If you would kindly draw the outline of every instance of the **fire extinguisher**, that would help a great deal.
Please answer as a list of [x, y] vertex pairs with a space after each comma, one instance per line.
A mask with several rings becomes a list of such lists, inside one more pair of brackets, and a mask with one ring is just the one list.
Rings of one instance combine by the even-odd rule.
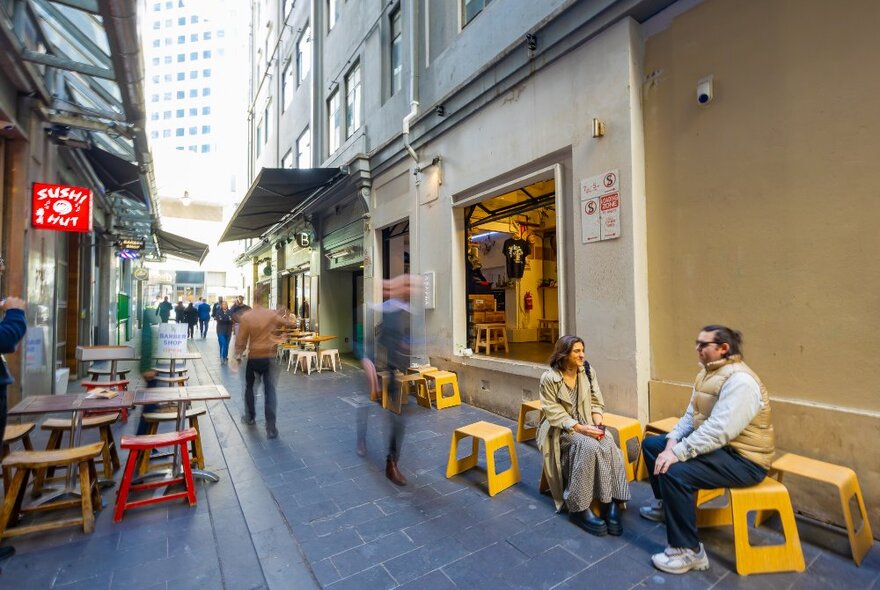
[[530, 291], [524, 295], [524, 309], [527, 311], [531, 311], [533, 308], [533, 298]]

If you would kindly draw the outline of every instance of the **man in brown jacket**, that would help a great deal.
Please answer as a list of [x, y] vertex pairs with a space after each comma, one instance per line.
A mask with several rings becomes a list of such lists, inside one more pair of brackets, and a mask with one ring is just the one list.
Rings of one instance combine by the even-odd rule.
[[254, 386], [257, 373], [261, 376], [264, 387], [266, 430], [268, 440], [277, 438], [278, 432], [276, 426], [276, 407], [277, 403], [276, 390], [275, 358], [278, 339], [273, 333], [276, 328], [291, 323], [279, 313], [256, 304], [254, 308], [244, 312], [240, 317], [238, 332], [235, 342], [234, 358], [238, 363], [247, 348], [248, 353], [245, 371], [245, 413], [241, 418], [241, 422], [246, 425], [255, 425], [255, 407]]

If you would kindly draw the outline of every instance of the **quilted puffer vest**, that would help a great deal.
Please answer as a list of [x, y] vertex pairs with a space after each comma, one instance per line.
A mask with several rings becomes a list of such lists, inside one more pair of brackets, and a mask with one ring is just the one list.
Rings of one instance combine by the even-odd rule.
[[775, 452], [775, 436], [771, 421], [771, 412], [768, 392], [758, 376], [744, 363], [740, 355], [733, 355], [728, 358], [707, 364], [695, 379], [695, 386], [693, 422], [694, 429], [698, 428], [706, 421], [719, 397], [720, 392], [725, 382], [736, 372], [744, 372], [753, 377], [760, 387], [762, 406], [760, 411], [739, 435], [728, 444], [742, 456], [766, 469], [769, 469]]

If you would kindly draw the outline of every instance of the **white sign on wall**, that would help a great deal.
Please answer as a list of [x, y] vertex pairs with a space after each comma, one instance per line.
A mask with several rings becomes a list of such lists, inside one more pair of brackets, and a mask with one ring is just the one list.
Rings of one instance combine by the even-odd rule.
[[187, 325], [174, 323], [160, 323], [158, 329], [158, 355], [164, 356], [182, 354], [188, 352], [187, 347]]
[[425, 309], [435, 309], [435, 271], [428, 271], [423, 273], [424, 301], [424, 305]]
[[581, 180], [581, 192], [580, 205], [582, 221], [582, 243], [588, 243], [620, 237], [620, 205], [619, 172], [615, 169], [602, 174]]

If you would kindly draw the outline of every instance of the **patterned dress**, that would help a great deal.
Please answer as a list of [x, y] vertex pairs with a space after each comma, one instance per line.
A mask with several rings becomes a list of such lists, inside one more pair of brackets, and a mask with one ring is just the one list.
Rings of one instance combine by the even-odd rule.
[[[589, 509], [594, 498], [603, 503], [607, 503], [613, 500], [628, 501], [630, 496], [622, 454], [613, 439], [610, 432], [600, 440], [571, 431], [561, 433], [560, 446], [565, 481], [564, 498], [569, 512], [579, 512]], [[572, 418], [584, 425], [592, 425], [591, 417], [579, 416], [577, 399], [578, 383], [573, 389], [567, 387], [574, 402], [572, 410]]]

